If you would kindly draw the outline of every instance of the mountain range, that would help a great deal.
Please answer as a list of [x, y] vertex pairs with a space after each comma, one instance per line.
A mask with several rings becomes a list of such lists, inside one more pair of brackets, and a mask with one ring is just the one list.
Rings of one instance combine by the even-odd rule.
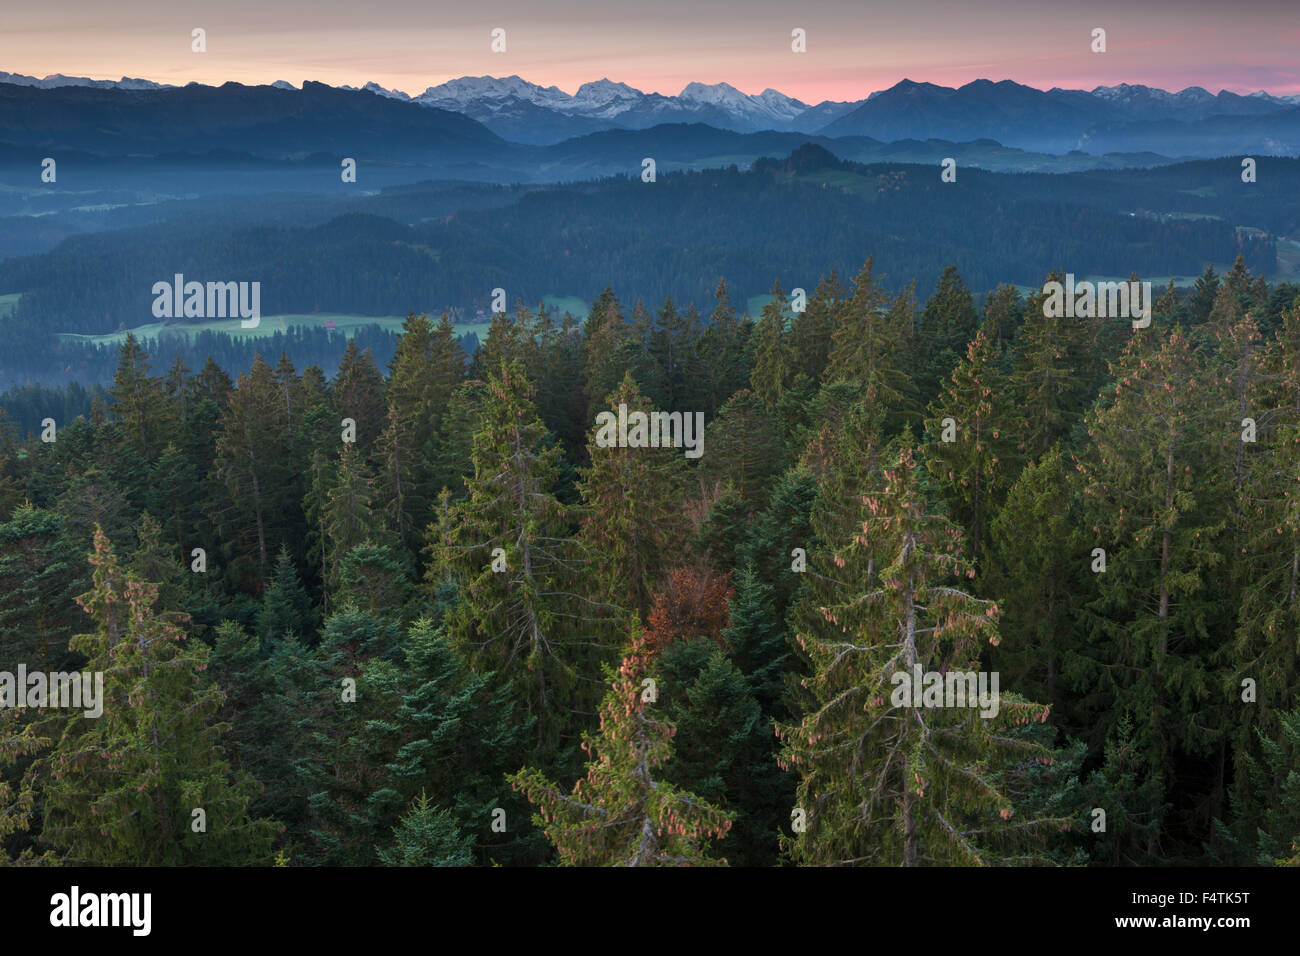
[[[572, 95], [554, 86], [544, 87], [513, 75], [508, 77], [461, 77], [429, 88], [415, 96], [374, 83], [336, 88], [458, 113], [478, 121], [504, 140], [529, 145], [548, 145], [606, 129], [646, 129], [666, 123], [699, 123], [734, 132], [784, 131], [828, 136], [867, 136], [885, 142], [907, 139], [995, 140], [1005, 146], [1052, 153], [1081, 148], [1093, 153], [1150, 149], [1141, 139], [1151, 124], [1197, 124], [1213, 119], [1221, 123], [1277, 115], [1281, 119], [1300, 106], [1300, 96], [1276, 96], [1263, 91], [1243, 95], [1221, 90], [1217, 95], [1196, 86], [1174, 93], [1142, 85], [1099, 86], [1089, 91], [1055, 88], [1044, 91], [1008, 80], [980, 79], [956, 88], [907, 79], [858, 101], [806, 103], [771, 88], [749, 95], [726, 83], [689, 83], [675, 96], [644, 92], [606, 78], [584, 84]], [[58, 74], [41, 79], [0, 71], [0, 82], [47, 90], [70, 87], [139, 91], [177, 89], [143, 79], [95, 80]], [[1165, 129], [1165, 138], [1177, 139], [1181, 132], [1177, 126]], [[294, 90], [291, 84], [278, 80], [272, 88]], [[1286, 151], [1285, 131], [1276, 145]]]
[[[825, 136], [868, 135], [879, 139], [930, 138], [939, 135], [955, 140], [989, 137], [1007, 146], [1052, 152], [1082, 149], [1090, 152], [1156, 148], [1144, 141], [1152, 124], [1181, 124], [1192, 142], [1198, 134], [1197, 125], [1215, 120], [1229, 120], [1229, 126], [1264, 117], [1278, 120], [1279, 131], [1288, 136], [1300, 111], [1300, 97], [1278, 97], [1262, 92], [1244, 96], [1221, 90], [1216, 96], [1197, 86], [1174, 93], [1139, 85], [1100, 86], [1091, 91], [1054, 88], [1044, 91], [1010, 81], [976, 80], [956, 89], [904, 79], [818, 129]], [[1193, 149], [1198, 154], [1223, 147], [1217, 144]], [[1225, 150], [1260, 148], [1243, 143]]]
[[545, 145], [604, 128], [642, 129], [670, 122], [697, 122], [738, 132], [777, 131], [816, 133], [827, 136], [861, 135], [885, 141], [938, 138], [957, 140], [991, 138], [1016, 148], [1053, 151], [1076, 149], [1097, 136], [1093, 128], [1149, 122], [1196, 122], [1217, 116], [1240, 117], [1259, 116], [1300, 107], [1300, 96], [1277, 96], [1261, 91], [1245, 96], [1222, 90], [1216, 95], [1196, 86], [1175, 93], [1140, 85], [1099, 86], [1090, 91], [1054, 88], [1045, 92], [1010, 81], [977, 80], [958, 88], [906, 80], [859, 101], [824, 101], [813, 106], [769, 88], [758, 94], [747, 94], [726, 83], [689, 83], [676, 97], [644, 92], [606, 79], [584, 84], [573, 95], [515, 77], [462, 77], [427, 89], [416, 97], [368, 83], [370, 92], [458, 112], [476, 119], [508, 141]]
[[[1262, 91], [1246, 96], [1224, 90], [1215, 94], [1194, 85], [1176, 93], [1140, 85], [1099, 86], [1090, 90], [1040, 90], [1009, 81], [978, 80], [957, 88], [905, 80], [860, 100], [808, 104], [772, 89], [750, 95], [726, 83], [688, 83], [676, 97], [651, 94], [606, 79], [584, 84], [572, 95], [554, 86], [544, 87], [513, 77], [461, 77], [412, 96], [369, 83], [366, 90], [464, 114], [516, 143], [549, 144], [602, 129], [644, 129], [669, 122], [698, 122], [743, 134], [769, 130], [828, 135], [863, 135], [888, 142], [899, 139], [990, 139], [1025, 150], [1067, 152], [1094, 140], [1111, 127], [1152, 122], [1195, 122], [1218, 116], [1237, 117], [1259, 116], [1298, 107], [1300, 96], [1275, 96]], [[1122, 145], [1105, 143], [1104, 148], [1140, 149], [1129, 137]]]
[[642, 92], [624, 84], [605, 79], [583, 84], [573, 96], [553, 87], [541, 87], [515, 76], [502, 78], [484, 77], [463, 77], [429, 89], [412, 100], [469, 115], [509, 140], [545, 145], [573, 135], [610, 128], [643, 129], [666, 123], [698, 122], [738, 132], [777, 131], [812, 132], [858, 104], [827, 102], [812, 106], [770, 88], [757, 95], [745, 94], [725, 82], [709, 85], [691, 82], [676, 96]]
[[69, 77], [58, 73], [41, 78], [0, 71], [0, 83], [47, 89], [72, 86], [105, 89], [139, 90], [144, 89], [160, 89], [166, 86], [148, 80], [124, 77], [117, 81], [107, 80], [95, 80], [84, 77]]
[[785, 155], [805, 142], [815, 142], [843, 160], [935, 164], [947, 156], [984, 169], [1047, 172], [1157, 165], [1179, 159], [1300, 155], [1300, 97], [1208, 92], [1195, 86], [1177, 93], [1130, 85], [1047, 92], [1009, 81], [978, 80], [957, 88], [905, 80], [862, 101], [808, 104], [770, 89], [750, 96], [727, 84], [688, 84], [677, 97], [647, 94], [608, 79], [585, 84], [573, 95], [516, 78], [462, 77], [412, 96], [371, 83], [360, 89], [306, 81], [300, 90], [288, 83], [164, 86], [145, 80], [98, 81], [61, 75], [37, 79], [0, 73], [0, 166], [27, 166], [57, 155], [86, 169], [107, 163], [169, 163], [247, 166], [249, 161], [336, 166], [342, 156], [368, 165], [371, 188], [432, 178], [518, 183], [567, 181], [613, 175], [639, 175], [644, 156], [665, 170], [747, 166], [762, 156]]

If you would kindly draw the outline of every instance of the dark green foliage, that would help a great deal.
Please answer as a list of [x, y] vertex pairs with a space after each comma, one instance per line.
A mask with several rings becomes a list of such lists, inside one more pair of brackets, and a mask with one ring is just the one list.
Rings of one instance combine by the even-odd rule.
[[740, 551], [744, 544], [748, 524], [753, 511], [752, 505], [746, 501], [733, 483], [728, 482], [724, 485], [715, 485], [715, 490], [703, 521], [698, 526], [692, 539], [693, 548], [708, 559], [716, 568], [725, 569], [735, 567], [739, 560]]
[[730, 603], [730, 623], [721, 636], [730, 649], [731, 659], [744, 677], [751, 692], [766, 717], [785, 719], [789, 713], [785, 696], [786, 676], [797, 668], [782, 617], [774, 611], [770, 588], [762, 582], [752, 565], [746, 564], [737, 575], [735, 596]]
[[778, 768], [774, 760], [776, 740], [770, 716], [763, 711], [751, 690], [754, 682], [734, 665], [727, 653], [705, 637], [676, 643], [663, 657], [660, 666], [662, 677], [658, 701], [676, 729], [673, 758], [665, 769], [668, 781], [735, 815], [726, 842], [728, 862], [733, 866], [770, 866], [779, 863], [776, 842], [794, 796], [794, 780]]
[[24, 504], [6, 521], [0, 524], [0, 670], [13, 672], [21, 662], [30, 668], [60, 670], [80, 656], [69, 651], [68, 642], [85, 621], [73, 601], [89, 581], [85, 560], [66, 538], [63, 519], [57, 514]]
[[811, 527], [811, 514], [816, 495], [816, 478], [806, 466], [799, 466], [788, 471], [776, 481], [769, 496], [767, 505], [750, 526], [747, 539], [736, 551], [736, 566], [751, 562], [759, 579], [770, 589], [773, 611], [777, 622], [784, 621], [787, 610], [803, 579], [803, 573], [794, 569], [798, 559], [794, 549], [802, 549], [805, 555], [815, 552], [819, 543]]
[[971, 294], [962, 280], [955, 265], [949, 265], [942, 273], [934, 292], [928, 300], [921, 314], [916, 339], [924, 351], [920, 357], [922, 362], [917, 375], [917, 387], [924, 399], [931, 400], [937, 395], [943, 382], [949, 378], [953, 370], [966, 352], [967, 344], [975, 335], [978, 319]]
[[785, 451], [780, 436], [764, 409], [762, 399], [748, 390], [741, 390], [732, 397], [706, 426], [700, 472], [706, 480], [732, 484], [739, 495], [751, 508], [757, 508], [764, 502], [770, 485], [784, 467]]
[[84, 865], [267, 864], [278, 825], [270, 818], [252, 818], [248, 806], [259, 785], [248, 773], [231, 769], [222, 744], [229, 727], [214, 718], [221, 696], [215, 688], [196, 686], [209, 661], [208, 647], [184, 634], [184, 615], [156, 612], [157, 586], [122, 569], [106, 537], [97, 529], [91, 563], [94, 570], [93, 588], [77, 599], [93, 620], [96, 631], [75, 637], [70, 646], [86, 656], [86, 672], [103, 674], [102, 715], [87, 721], [82, 714], [54, 711], [40, 722], [54, 745], [30, 767], [27, 785], [39, 789], [45, 806], [41, 838], [61, 861]]
[[462, 834], [452, 814], [431, 804], [427, 795], [422, 792], [394, 830], [394, 842], [392, 846], [378, 848], [377, 855], [380, 862], [388, 866], [468, 866], [474, 863], [473, 840]]
[[[128, 341], [100, 361], [113, 389], [18, 387], [2, 398], [19, 430], [0, 418], [0, 670], [98, 668], [107, 676], [104, 718], [71, 720], [65, 711], [0, 709], [0, 838], [9, 860], [109, 864], [321, 864], [428, 866], [571, 863], [892, 864], [1295, 865], [1300, 859], [1297, 681], [1300, 664], [1300, 312], [1295, 285], [1264, 283], [1252, 241], [1233, 267], [1157, 295], [1151, 327], [1043, 315], [1044, 294], [999, 285], [975, 308], [990, 275], [936, 261], [888, 289], [872, 258], [846, 286], [841, 255], [782, 276], [757, 322], [739, 312], [741, 286], [698, 275], [682, 299], [671, 275], [654, 279], [658, 309], [599, 293], [585, 323], [523, 305], [497, 315], [468, 368], [452, 322], [410, 315], [401, 339], [278, 334], [254, 341], [278, 362], [212, 336], [203, 347]], [[1003, 709], [992, 718], [887, 703], [899, 654], [929, 668], [1000, 673]], [[675, 449], [597, 447], [595, 414], [619, 404], [707, 416], [702, 460]], [[1176, 246], [1138, 264], [1232, 260], [1205, 253], [1224, 224], [1137, 220], [1125, 227]], [[759, 163], [752, 175], [805, 196], [791, 169]], [[784, 289], [825, 273], [803, 308]], [[612, 691], [608, 672], [631, 628], [635, 634]], [[672, 173], [655, 195], [704, 187]], [[307, 345], [316, 364], [298, 371], [288, 356]], [[188, 813], [202, 804], [208, 832], [190, 831]], [[57, 442], [39, 440], [45, 417], [57, 419]], [[635, 635], [637, 616], [652, 626], [653, 646]], [[882, 191], [871, 215], [896, 201]]]
[[1239, 865], [1283, 865], [1286, 859], [1293, 857], [1300, 842], [1300, 708], [1278, 714], [1279, 729], [1275, 737], [1268, 737], [1259, 731], [1259, 757], [1247, 753], [1243, 761], [1245, 781], [1242, 790], [1250, 794], [1249, 806], [1260, 808], [1258, 813], [1237, 816], [1237, 826], [1229, 828], [1216, 819], [1216, 829], [1226, 848], [1217, 854], [1222, 862]]
[[[371, 723], [366, 732], [382, 742], [388, 755], [381, 786], [371, 798], [372, 812], [389, 811], [410, 801], [417, 791], [437, 800], [476, 847], [475, 858], [478, 862], [523, 862], [541, 853], [540, 836], [523, 825], [527, 817], [526, 805], [503, 784], [503, 773], [519, 764], [528, 746], [532, 720], [522, 717], [508, 690], [492, 680], [492, 674], [476, 675], [433, 622], [423, 618], [412, 625], [406, 640], [406, 670], [397, 678], [397, 705], [389, 718]], [[503, 834], [492, 830], [493, 810], [504, 809], [507, 828]]]
[[256, 622], [257, 633], [264, 645], [269, 650], [291, 635], [307, 642], [315, 636], [314, 613], [309, 596], [303, 587], [292, 559], [286, 547], [282, 546], [277, 555], [274, 576], [264, 594], [262, 604], [257, 613]]

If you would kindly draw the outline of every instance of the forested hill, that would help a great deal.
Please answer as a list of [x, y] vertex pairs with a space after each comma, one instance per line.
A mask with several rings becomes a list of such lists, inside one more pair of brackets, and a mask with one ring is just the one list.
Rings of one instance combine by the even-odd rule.
[[358, 148], [396, 159], [417, 159], [437, 150], [451, 157], [473, 159], [490, 149], [508, 150], [512, 147], [474, 119], [433, 107], [417, 107], [378, 96], [362, 95], [309, 81], [299, 91], [229, 82], [217, 87], [195, 84], [159, 90], [107, 90], [71, 86], [45, 90], [0, 83], [0, 142], [23, 145], [39, 143], [47, 150], [83, 151], [108, 156], [120, 155], [128, 143], [130, 154], [147, 156], [217, 149], [268, 156], [299, 156], [322, 151], [354, 156]]
[[[152, 323], [152, 285], [179, 272], [189, 279], [260, 280], [262, 312], [269, 314], [327, 311], [380, 315], [486, 302], [495, 287], [531, 303], [550, 293], [594, 298], [606, 282], [647, 301], [707, 302], [717, 275], [726, 274], [738, 297], [766, 293], [778, 278], [785, 288], [811, 288], [826, 268], [851, 273], [869, 251], [889, 283], [915, 279], [919, 288], [931, 287], [947, 264], [956, 263], [971, 287], [985, 291], [1004, 281], [1032, 286], [1055, 268], [1081, 275], [1192, 275], [1244, 253], [1249, 268], [1271, 276], [1277, 266], [1272, 236], [1300, 236], [1300, 160], [1269, 160], [1255, 183], [1242, 183], [1237, 160], [1204, 161], [1148, 170], [1118, 170], [1058, 175], [998, 174], [959, 168], [956, 182], [941, 182], [939, 166], [858, 165], [837, 160], [819, 147], [807, 146], [785, 161], [761, 161], [749, 172], [732, 169], [551, 187], [518, 187], [507, 205], [483, 209], [483, 187], [467, 187], [467, 208], [447, 214], [456, 202], [446, 186], [411, 187], [351, 201], [347, 215], [315, 225], [249, 224], [246, 206], [224, 227], [219, 211], [205, 206], [202, 230], [168, 223], [68, 239], [48, 254], [0, 262], [0, 292], [24, 294], [11, 321], [30, 331], [100, 333]], [[1260, 229], [1267, 238], [1244, 238], [1238, 226]]]
[[[0, 670], [102, 672], [106, 705], [95, 721], [36, 706], [0, 708], [0, 859], [88, 865], [643, 865], [1300, 864], [1300, 659], [1295, 638], [1300, 624], [1300, 295], [1253, 275], [1240, 258], [1224, 276], [1209, 271], [1185, 294], [1161, 290], [1150, 324], [1066, 318], [1004, 285], [980, 308], [955, 269], [946, 270], [926, 303], [882, 287], [870, 260], [847, 282], [827, 269], [802, 312], [778, 296], [755, 323], [738, 316], [722, 283], [707, 317], [666, 306], [654, 315], [603, 292], [583, 326], [521, 312], [497, 316], [471, 363], [448, 321], [410, 316], [387, 372], [352, 342], [336, 374], [261, 355], [235, 376], [150, 355], [130, 336], [118, 353], [111, 398], [71, 421], [56, 401], [26, 441], [0, 427]], [[703, 415], [702, 454], [601, 439], [600, 415], [631, 410]], [[991, 709], [890, 693], [914, 668], [929, 675], [1000, 675]], [[201, 801], [207, 831], [192, 831], [190, 808]]]

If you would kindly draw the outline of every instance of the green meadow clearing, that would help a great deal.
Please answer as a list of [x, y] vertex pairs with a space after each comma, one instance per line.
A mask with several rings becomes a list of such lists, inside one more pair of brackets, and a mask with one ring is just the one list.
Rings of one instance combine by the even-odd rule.
[[[141, 340], [177, 335], [194, 336], [204, 331], [220, 332], [234, 336], [257, 338], [268, 337], [292, 327], [323, 327], [332, 320], [336, 331], [350, 338], [359, 327], [378, 326], [398, 333], [401, 329], [406, 316], [376, 316], [336, 313], [265, 315], [256, 329], [243, 329], [236, 319], [197, 320], [178, 324], [150, 323], [126, 330], [103, 334], [61, 333], [59, 339], [97, 345], [121, 345], [129, 331]], [[1277, 241], [1278, 269], [1272, 280], [1300, 279], [1300, 240], [1279, 237]], [[542, 298], [543, 303], [559, 316], [567, 312], [584, 321], [590, 305], [580, 297], [548, 295]], [[1200, 274], [1140, 277], [1157, 288], [1163, 288], [1172, 277], [1176, 288], [1187, 288], [1194, 284]], [[474, 332], [481, 341], [486, 335], [491, 322], [477, 320], [455, 323], [456, 331], [463, 336]], [[756, 320], [773, 297], [769, 294], [747, 297], [743, 312]], [[0, 294], [0, 319], [11, 313], [20, 297], [18, 293]], [[1078, 275], [1075, 281], [1127, 281], [1127, 276]], [[1017, 284], [1016, 288], [1025, 296], [1040, 290], [1039, 286]], [[1221, 275], [1231, 270], [1232, 263], [1214, 263], [1215, 272]], [[816, 286], [815, 281], [803, 286], [810, 297]]]
[[1276, 251], [1278, 263], [1277, 273], [1279, 277], [1300, 277], [1300, 241], [1286, 238], [1278, 238], [1276, 245]]
[[256, 328], [246, 329], [241, 327], [240, 319], [217, 319], [188, 321], [183, 324], [165, 323], [151, 323], [111, 333], [99, 334], [62, 333], [58, 336], [63, 340], [96, 345], [120, 345], [128, 334], [134, 334], [138, 340], [155, 339], [166, 336], [195, 336], [206, 331], [222, 333], [241, 338], [265, 338], [293, 327], [325, 327], [327, 322], [334, 322], [336, 330], [350, 337], [358, 328], [375, 325], [396, 331], [400, 330], [405, 317], [391, 316], [370, 316], [321, 313], [305, 315], [295, 314], [263, 316]]
[[[1280, 237], [1277, 241], [1278, 268], [1276, 274], [1269, 277], [1270, 281], [1294, 280], [1300, 277], [1300, 241]], [[1152, 282], [1153, 291], [1158, 292], [1166, 287], [1171, 278], [1176, 288], [1183, 289], [1193, 286], [1201, 273], [1186, 275], [1139, 276], [1140, 280]], [[748, 297], [745, 304], [745, 313], [756, 319], [760, 316], [762, 309], [774, 298], [769, 294]], [[1127, 281], [1129, 276], [1085, 275], [1076, 274], [1074, 282], [1114, 282]], [[1041, 286], [1013, 284], [1024, 297], [1041, 291]], [[1233, 263], [1213, 263], [1216, 274], [1222, 276], [1231, 270]], [[806, 292], [811, 298], [817, 283], [813, 282], [804, 286]], [[918, 290], [919, 306], [924, 304], [925, 296]], [[971, 290], [978, 297], [979, 293]]]
[[[205, 331], [222, 333], [241, 338], [265, 338], [293, 327], [323, 328], [332, 321], [334, 330], [350, 338], [359, 328], [377, 326], [393, 332], [401, 332], [406, 316], [376, 316], [336, 313], [263, 315], [258, 327], [249, 329], [242, 328], [240, 320], [231, 318], [187, 321], [182, 324], [157, 322], [104, 334], [60, 333], [59, 339], [94, 345], [120, 345], [130, 333], [140, 341], [170, 336], [196, 336]], [[585, 321], [590, 306], [582, 299], [574, 296], [548, 296], [542, 298], [546, 306], [560, 314], [568, 312]], [[476, 334], [481, 342], [490, 327], [490, 321], [455, 322], [455, 331], [461, 335]], [[13, 294], [0, 296], [0, 318], [12, 310], [19, 296]]]

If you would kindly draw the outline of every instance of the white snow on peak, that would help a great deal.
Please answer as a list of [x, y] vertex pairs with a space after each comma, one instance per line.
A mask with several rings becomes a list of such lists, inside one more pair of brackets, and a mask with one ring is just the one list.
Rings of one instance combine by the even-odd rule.
[[729, 84], [722, 82], [714, 84], [705, 84], [697, 82], [690, 82], [681, 92], [678, 97], [680, 99], [717, 104], [736, 101], [747, 98], [744, 94]]
[[768, 88], [753, 98], [765, 105], [774, 112], [781, 112], [791, 118], [808, 109], [809, 105], [797, 99], [788, 96], [774, 89]]
[[614, 101], [626, 101], [633, 102], [642, 98], [644, 93], [624, 83], [612, 81], [606, 78], [582, 84], [572, 99], [575, 105], [590, 106], [596, 108], [603, 107]]
[[71, 77], [60, 74], [49, 75], [41, 79], [34, 77], [0, 71], [0, 82], [43, 89], [52, 89], [62, 87], [83, 87], [103, 89], [148, 90], [170, 88], [168, 85], [137, 78], [123, 77], [119, 80], [95, 80], [85, 77]]
[[397, 90], [389, 90], [373, 82], [369, 82], [361, 89], [382, 96], [402, 100], [411, 100], [410, 96], [404, 92]]
[[807, 105], [770, 88], [755, 96], [749, 95], [724, 82], [710, 85], [692, 82], [683, 89], [677, 99], [685, 104], [698, 104], [713, 107], [760, 127], [773, 122], [786, 123], [807, 109]]
[[567, 105], [560, 108], [563, 112], [574, 115], [608, 120], [612, 120], [643, 102], [646, 97], [644, 93], [624, 83], [612, 81], [606, 78], [582, 84]]
[[1151, 88], [1143, 85], [1122, 83], [1114, 86], [1098, 86], [1091, 91], [1091, 95], [1102, 99], [1119, 101], [1128, 100], [1144, 95], [1159, 100], [1167, 100], [1172, 98], [1172, 94], [1165, 91]]
[[554, 86], [546, 88], [528, 82], [516, 75], [500, 78], [488, 76], [457, 78], [435, 87], [430, 87], [414, 99], [418, 102], [449, 108], [468, 105], [480, 100], [501, 100], [512, 97], [550, 108], [562, 108], [571, 100], [570, 96]]

